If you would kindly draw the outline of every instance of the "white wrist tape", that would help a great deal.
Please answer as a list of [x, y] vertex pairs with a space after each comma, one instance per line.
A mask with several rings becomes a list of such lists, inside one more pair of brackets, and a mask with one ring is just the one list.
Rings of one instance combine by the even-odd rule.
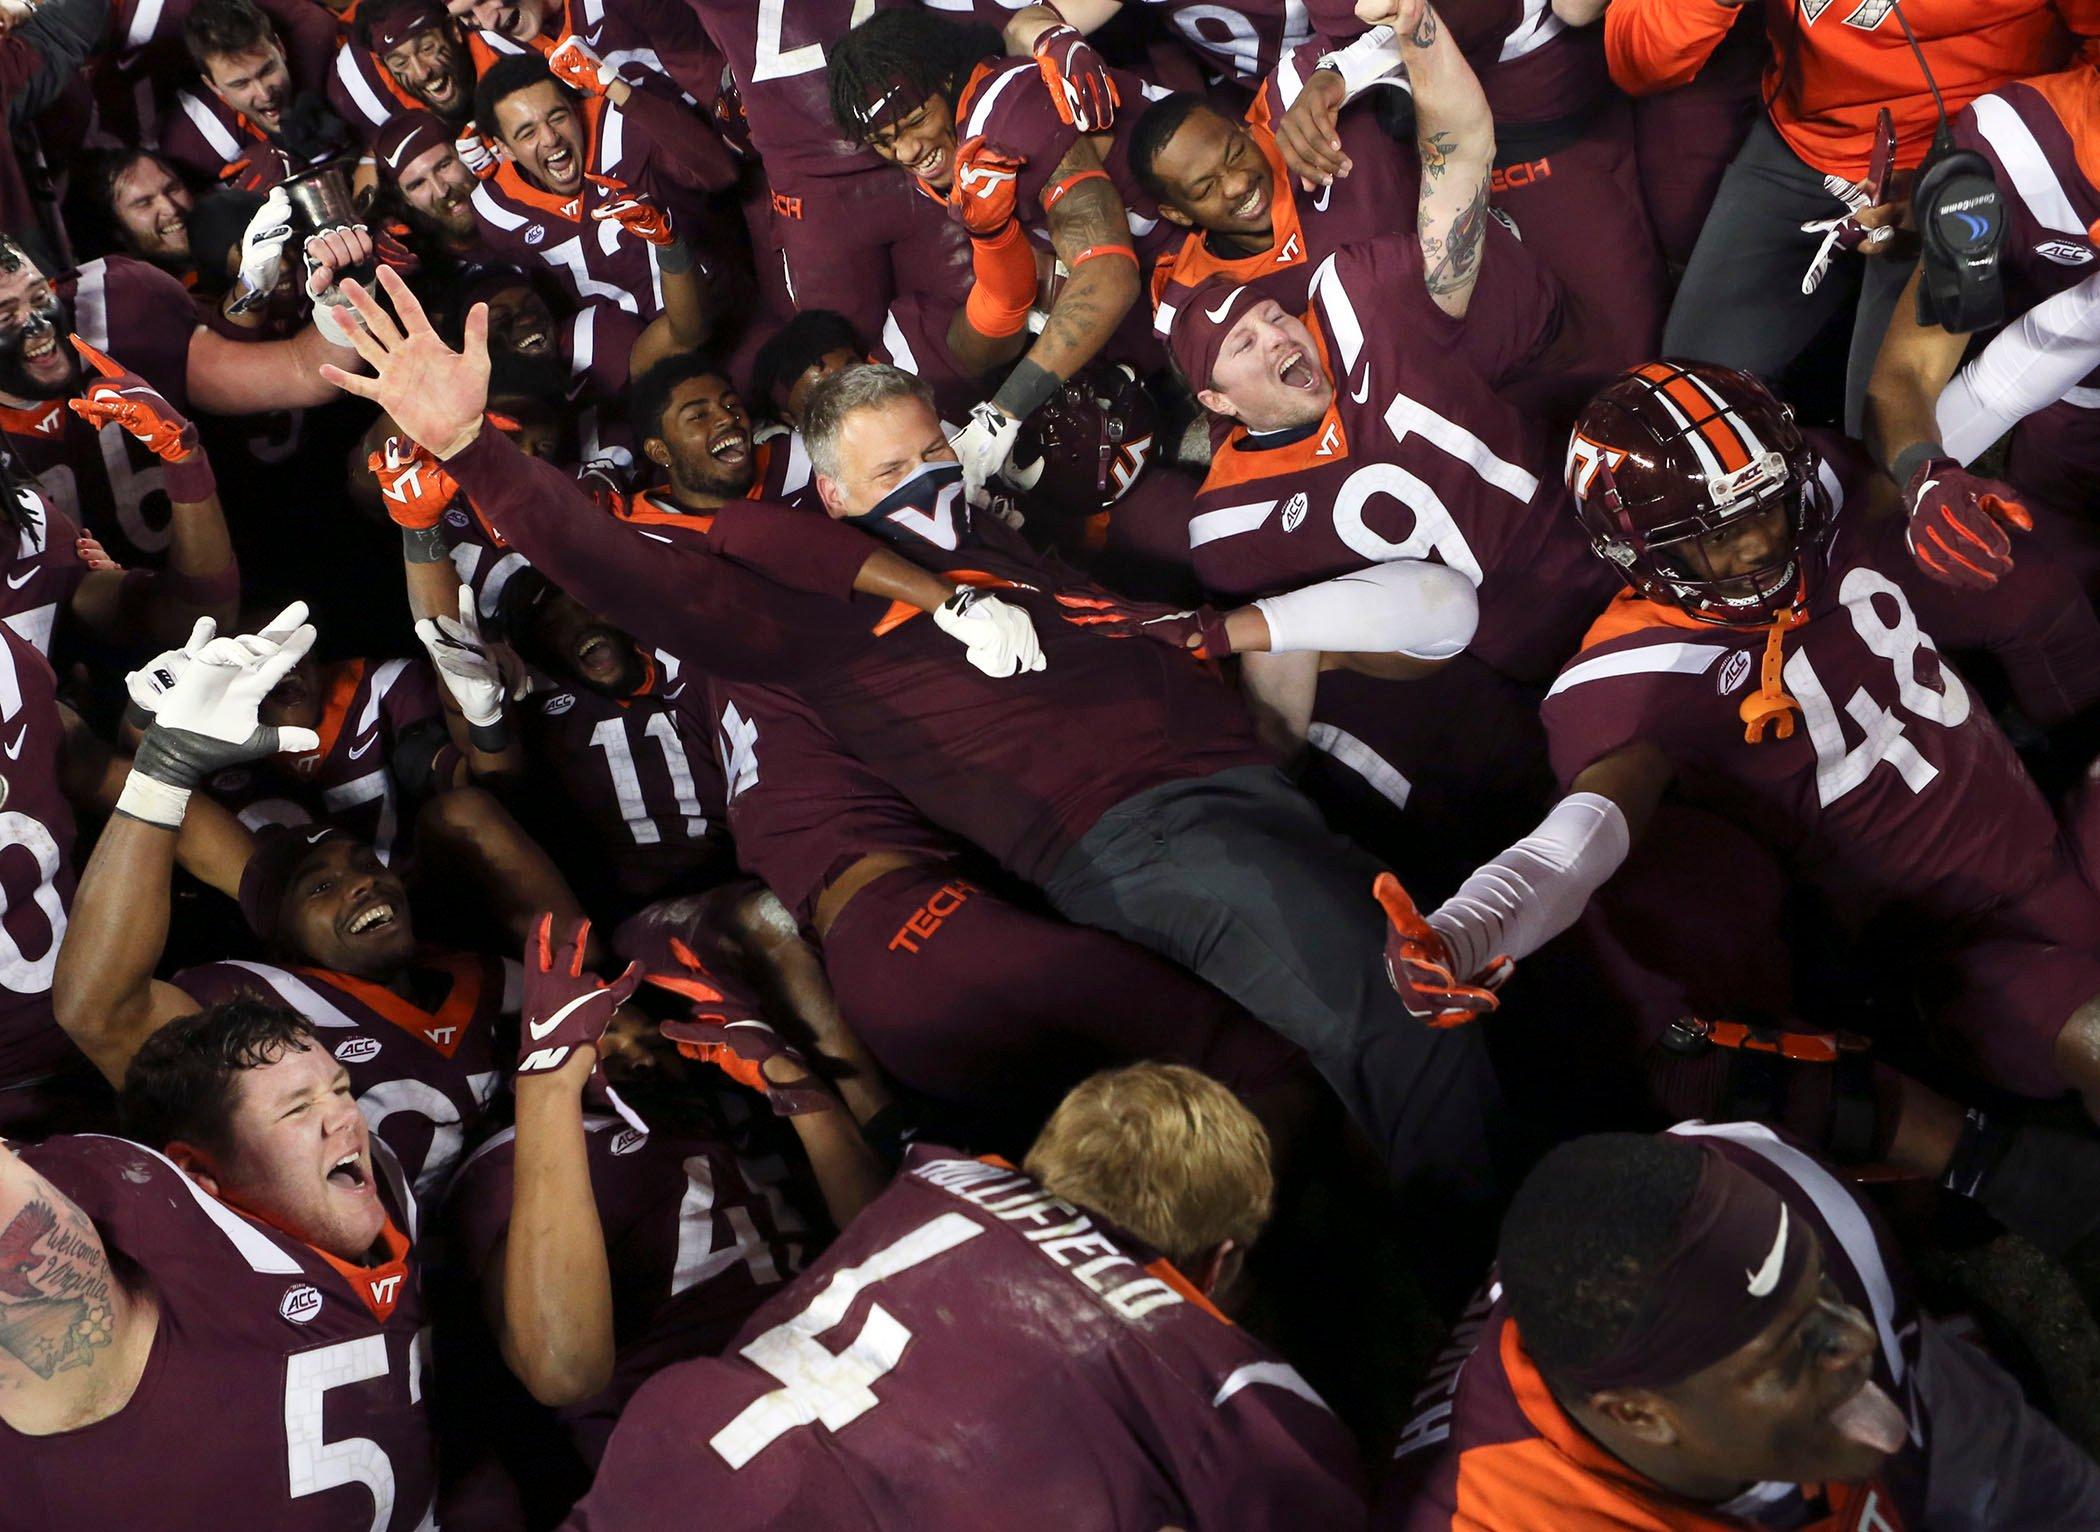
[[2100, 273], [2030, 308], [2007, 326], [1946, 385], [1936, 402], [1935, 413], [1940, 439], [1953, 457], [1966, 466], [2026, 416], [2059, 401], [2100, 364]]
[[1602, 795], [1580, 791], [1563, 799], [1533, 832], [1475, 871], [1448, 901], [1426, 919], [1442, 935], [1452, 955], [1455, 976], [1468, 980], [1501, 956], [1520, 961], [1574, 923], [1593, 894], [1622, 864], [1629, 850], [1629, 832], [1618, 804]]
[[1396, 560], [1253, 602], [1268, 622], [1271, 653], [1314, 651], [1400, 654], [1431, 660], [1447, 659], [1461, 652], [1472, 639], [1478, 621], [1478, 600], [1471, 582], [1461, 573], [1444, 565], [1418, 560]]
[[1363, 90], [1400, 67], [1402, 61], [1397, 37], [1392, 26], [1382, 25], [1366, 32], [1344, 47], [1323, 55], [1316, 67], [1340, 73], [1345, 89], [1345, 101], [1353, 99]]
[[180, 828], [192, 790], [173, 786], [145, 775], [135, 769], [128, 774], [116, 806], [118, 811], [140, 820], [170, 829]]

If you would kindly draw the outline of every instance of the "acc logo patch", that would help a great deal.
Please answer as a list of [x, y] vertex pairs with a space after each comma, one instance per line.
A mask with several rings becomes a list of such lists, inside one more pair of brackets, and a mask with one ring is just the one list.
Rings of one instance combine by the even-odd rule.
[[333, 1057], [346, 1064], [366, 1061], [378, 1055], [383, 1045], [376, 1039], [365, 1035], [345, 1040], [333, 1050]]
[[2079, 242], [2064, 240], [2051, 240], [2035, 246], [2035, 253], [2056, 264], [2068, 266], [2080, 266], [2091, 263], [2096, 255], [2090, 246]]
[[622, 1156], [633, 1153], [646, 1145], [649, 1136], [632, 1128], [625, 1128], [618, 1132], [611, 1141], [609, 1147], [612, 1154], [616, 1156]]
[[559, 716], [567, 712], [574, 706], [575, 698], [572, 693], [562, 692], [549, 697], [542, 704], [543, 713], [549, 716]]
[[444, 519], [448, 525], [463, 528], [469, 524], [469, 518], [465, 511], [456, 507], [445, 512]]
[[300, 1283], [288, 1288], [280, 1303], [280, 1316], [296, 1325], [310, 1322], [319, 1313], [323, 1303], [323, 1295], [312, 1284]]
[[523, 237], [525, 243], [531, 246], [536, 246], [543, 242], [546, 236], [544, 225], [534, 224], [525, 230]]
[[1286, 533], [1294, 531], [1304, 520], [1309, 507], [1309, 500], [1307, 494], [1301, 491], [1291, 496], [1284, 506], [1280, 520], [1282, 530]]
[[1753, 666], [1753, 656], [1748, 650], [1732, 653], [1724, 663], [1717, 679], [1717, 694], [1725, 696], [1741, 688], [1748, 677]]

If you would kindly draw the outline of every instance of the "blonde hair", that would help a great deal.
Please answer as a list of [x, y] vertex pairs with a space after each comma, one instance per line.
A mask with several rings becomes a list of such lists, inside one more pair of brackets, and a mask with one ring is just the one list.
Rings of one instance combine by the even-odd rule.
[[1188, 1269], [1228, 1238], [1243, 1250], [1254, 1242], [1270, 1213], [1273, 1191], [1269, 1140], [1261, 1123], [1227, 1088], [1191, 1067], [1147, 1062], [1096, 1074], [1073, 1089], [1059, 1105], [1027, 1154], [1024, 1169], [1053, 1194], [1099, 1214], [1150, 1245], [1178, 1266]]

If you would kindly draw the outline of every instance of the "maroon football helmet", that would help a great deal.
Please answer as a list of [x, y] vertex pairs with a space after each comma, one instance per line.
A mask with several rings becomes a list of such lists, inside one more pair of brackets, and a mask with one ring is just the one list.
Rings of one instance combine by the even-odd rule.
[[[1828, 497], [1818, 480], [1815, 459], [1787, 407], [1747, 372], [1705, 363], [1663, 360], [1629, 370], [1592, 399], [1579, 416], [1569, 443], [1565, 477], [1593, 546], [1641, 594], [1714, 624], [1756, 626], [1804, 605], [1820, 568], [1830, 523]], [[1769, 512], [1783, 505], [1786, 530], [1761, 563], [1718, 577], [1710, 563], [1710, 535]]]
[[1080, 369], [1023, 424], [1004, 477], [1029, 494], [1028, 509], [1032, 514], [1046, 502], [1055, 509], [1081, 518], [1113, 505], [1136, 481], [1156, 451], [1161, 416], [1153, 399], [1126, 367], [1092, 362]]

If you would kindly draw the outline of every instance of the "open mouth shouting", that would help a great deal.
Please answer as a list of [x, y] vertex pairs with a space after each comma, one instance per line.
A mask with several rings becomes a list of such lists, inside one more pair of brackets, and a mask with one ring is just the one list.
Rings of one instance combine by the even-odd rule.
[[1318, 372], [1302, 348], [1292, 347], [1279, 358], [1276, 368], [1277, 380], [1286, 387], [1301, 391], [1311, 392], [1318, 386]]
[[610, 630], [603, 628], [587, 629], [577, 641], [572, 652], [578, 672], [589, 682], [604, 685], [615, 685], [624, 676], [625, 660], [619, 640]]
[[750, 463], [751, 441], [747, 427], [731, 423], [718, 428], [711, 436], [708, 447], [709, 454], [718, 464], [731, 469], [741, 469]]
[[931, 184], [938, 185], [947, 177], [950, 160], [949, 149], [943, 146], [936, 146], [917, 160], [909, 162], [905, 168], [913, 175]]
[[331, 1187], [361, 1198], [370, 1197], [374, 1192], [364, 1150], [356, 1150], [345, 1154], [332, 1165], [327, 1173], [326, 1178]]

